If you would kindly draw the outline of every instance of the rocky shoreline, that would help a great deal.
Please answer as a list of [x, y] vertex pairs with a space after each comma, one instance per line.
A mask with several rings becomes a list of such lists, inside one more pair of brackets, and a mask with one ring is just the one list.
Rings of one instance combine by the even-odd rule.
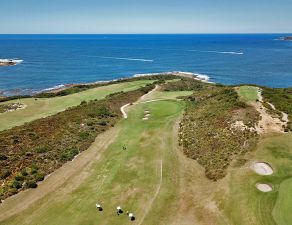
[[280, 40], [288, 41], [292, 41], [292, 36], [288, 36], [284, 37], [281, 37]]
[[22, 62], [23, 60], [6, 59], [0, 59], [0, 66], [14, 66]]

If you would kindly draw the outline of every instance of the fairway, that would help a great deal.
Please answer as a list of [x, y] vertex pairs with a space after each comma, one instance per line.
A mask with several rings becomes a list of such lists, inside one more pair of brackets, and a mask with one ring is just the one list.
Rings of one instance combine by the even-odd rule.
[[29, 122], [34, 120], [52, 115], [65, 110], [67, 108], [79, 105], [83, 101], [87, 101], [104, 98], [108, 95], [117, 92], [123, 91], [125, 92], [138, 89], [140, 87], [150, 83], [155, 82], [152, 80], [140, 80], [136, 81], [126, 82], [116, 84], [108, 85], [100, 87], [87, 90], [79, 93], [71, 94], [66, 96], [50, 98], [27, 98], [5, 102], [0, 104], [15, 103], [21, 103], [27, 106], [25, 109], [17, 110], [12, 112], [2, 113], [0, 115], [0, 131], [24, 124], [25, 122]]
[[[162, 206], [173, 204], [177, 188], [177, 179], [173, 179], [177, 171], [176, 141], [172, 131], [178, 118], [182, 112], [184, 103], [176, 100], [162, 100], [156, 102], [152, 102], [130, 106], [128, 110], [128, 118], [121, 121], [117, 127], [113, 128], [117, 130], [119, 135], [115, 138], [113, 143], [104, 151], [99, 160], [93, 160], [80, 171], [76, 171], [72, 177], [66, 177], [66, 182], [54, 192], [48, 194], [17, 215], [0, 222], [0, 224], [111, 224], [163, 224], [167, 217], [172, 211]], [[125, 215], [117, 216], [115, 209], [119, 204], [124, 209], [134, 213], [137, 219], [133, 222]], [[148, 121], [142, 121], [145, 110], [149, 110], [151, 115]], [[89, 151], [99, 152], [98, 143], [94, 143]], [[104, 211], [100, 212], [94, 207], [97, 202], [103, 206]], [[74, 185], [76, 177], [80, 177], [81, 172], [82, 176], [79, 181], [78, 185]], [[126, 150], [122, 150], [122, 146], [127, 146]], [[29, 192], [37, 191], [37, 189]]]
[[256, 87], [252, 86], [240, 86], [238, 91], [239, 95], [242, 99], [243, 101], [248, 102], [252, 102], [257, 100], [258, 98], [258, 90], [260, 90]]

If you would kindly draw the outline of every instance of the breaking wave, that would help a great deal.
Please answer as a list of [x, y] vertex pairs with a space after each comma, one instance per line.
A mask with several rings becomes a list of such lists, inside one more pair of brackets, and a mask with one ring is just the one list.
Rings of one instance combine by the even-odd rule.
[[172, 72], [168, 72], [152, 73], [136, 74], [132, 77], [141, 77], [145, 76], [160, 75], [175, 75], [184, 76], [193, 77], [204, 82], [212, 83], [214, 83], [209, 81], [210, 79], [210, 77], [208, 75], [204, 74], [188, 72], [178, 71], [174, 71]]
[[57, 85], [50, 88], [43, 89], [41, 92], [45, 92], [59, 89], [65, 87], [65, 85], [63, 84], [59, 84], [61, 85]]

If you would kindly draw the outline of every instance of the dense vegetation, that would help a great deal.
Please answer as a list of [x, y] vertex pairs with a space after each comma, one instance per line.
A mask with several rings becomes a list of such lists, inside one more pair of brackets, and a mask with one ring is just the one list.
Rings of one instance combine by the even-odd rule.
[[286, 113], [290, 116], [289, 117], [288, 127], [292, 132], [292, 122], [291, 124], [292, 118], [292, 88], [263, 88], [263, 92], [262, 92], [264, 99], [264, 101], [272, 103], [275, 107], [276, 109]]
[[231, 161], [241, 155], [253, 148], [257, 139], [257, 134], [247, 129], [233, 129], [232, 124], [236, 121], [242, 121], [247, 127], [253, 127], [259, 118], [259, 116], [255, 109], [240, 101], [236, 92], [233, 88], [219, 85], [204, 84], [194, 81], [185, 79], [177, 82], [172, 82], [165, 85], [165, 90], [184, 90], [184, 86], [188, 90], [193, 90], [194, 94], [186, 99], [186, 107], [184, 115], [180, 125], [180, 143], [183, 147], [184, 153], [189, 157], [198, 161], [205, 169], [206, 176], [213, 180], [217, 180], [225, 176], [227, 168]]
[[10, 104], [1, 104], [0, 107], [0, 113], [8, 112], [9, 111], [13, 111], [18, 109], [24, 107], [22, 104], [16, 103], [12, 103]]
[[141, 96], [153, 89], [154, 85], [148, 85], [137, 90], [128, 92], [122, 92], [109, 96], [103, 100], [83, 102], [77, 107], [70, 108], [65, 111], [52, 116], [34, 121], [12, 129], [0, 132], [0, 147], [1, 151], [0, 158], [0, 199], [3, 199], [20, 191], [27, 188], [33, 188], [37, 186], [37, 182], [43, 180], [45, 176], [61, 166], [66, 162], [72, 160], [78, 153], [87, 149], [94, 140], [97, 135], [103, 132], [112, 126], [121, 118], [120, 107], [127, 103], [136, 101]]

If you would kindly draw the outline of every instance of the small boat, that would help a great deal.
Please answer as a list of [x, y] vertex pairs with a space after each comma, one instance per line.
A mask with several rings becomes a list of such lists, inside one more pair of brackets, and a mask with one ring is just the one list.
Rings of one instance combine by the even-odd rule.
[[13, 59], [0, 59], [0, 66], [14, 66], [22, 62], [23, 62], [23, 60]]

